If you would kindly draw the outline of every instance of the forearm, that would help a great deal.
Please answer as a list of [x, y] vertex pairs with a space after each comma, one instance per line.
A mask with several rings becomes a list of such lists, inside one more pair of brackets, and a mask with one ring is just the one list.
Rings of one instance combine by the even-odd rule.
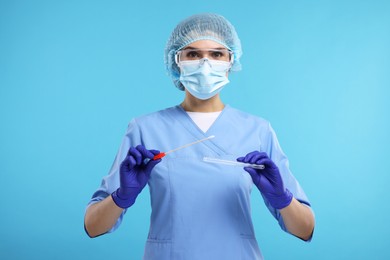
[[280, 210], [284, 223], [288, 231], [294, 235], [304, 240], [308, 240], [312, 234], [314, 227], [315, 222], [313, 214], [309, 207], [302, 204], [294, 198], [293, 198], [292, 202], [286, 207]]
[[84, 221], [85, 227], [90, 237], [95, 237], [102, 234], [107, 232], [113, 227], [123, 211], [123, 209], [117, 206], [113, 201], [111, 196], [109, 196], [102, 201], [101, 201], [90, 206], [87, 210]]

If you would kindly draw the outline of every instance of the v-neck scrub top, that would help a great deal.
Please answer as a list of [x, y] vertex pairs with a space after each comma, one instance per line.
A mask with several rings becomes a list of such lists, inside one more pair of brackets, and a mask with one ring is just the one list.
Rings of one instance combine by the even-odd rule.
[[[109, 174], [103, 178], [100, 188], [94, 193], [89, 205], [104, 199], [119, 187], [119, 167], [131, 146], [143, 145], [148, 149], [166, 151], [215, 134], [213, 139], [179, 150], [164, 157], [161, 162], [154, 167], [148, 182], [152, 208], [150, 228], [145, 247], [144, 260], [175, 260], [179, 259], [192, 260], [206, 259], [243, 260], [263, 259], [255, 237], [251, 216], [250, 195], [253, 185], [250, 175], [241, 167], [208, 163], [203, 161], [204, 156], [232, 160], [256, 150], [266, 152], [279, 168], [285, 185], [298, 201], [311, 206], [304, 192], [290, 171], [287, 158], [283, 152], [272, 128], [266, 120], [243, 112], [226, 105], [222, 112], [206, 132], [198, 128], [181, 106], [176, 106], [134, 119], [130, 122], [126, 133]], [[267, 200], [263, 197], [266, 206], [279, 223], [282, 229], [286, 229], [279, 211], [271, 207]], [[125, 210], [109, 233], [113, 231], [119, 226], [126, 211]], [[261, 203], [259, 200], [252, 203]]]

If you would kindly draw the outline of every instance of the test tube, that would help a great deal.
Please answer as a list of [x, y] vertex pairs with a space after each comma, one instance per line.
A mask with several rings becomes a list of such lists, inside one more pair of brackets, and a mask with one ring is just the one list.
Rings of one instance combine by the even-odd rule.
[[256, 169], [258, 169], [262, 170], [266, 167], [263, 165], [253, 164], [240, 162], [231, 160], [227, 160], [215, 158], [209, 157], [203, 157], [203, 161], [205, 162], [221, 164], [234, 166], [249, 167]]

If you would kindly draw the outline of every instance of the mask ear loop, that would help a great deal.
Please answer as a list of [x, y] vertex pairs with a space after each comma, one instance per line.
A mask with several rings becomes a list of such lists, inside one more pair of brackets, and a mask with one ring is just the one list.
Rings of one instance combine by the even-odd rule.
[[230, 66], [228, 71], [229, 73], [233, 65], [234, 61], [234, 52], [231, 51]]
[[177, 51], [175, 54], [175, 63], [178, 64], [176, 65], [180, 67], [179, 62], [179, 56], [181, 52], [182, 51]]

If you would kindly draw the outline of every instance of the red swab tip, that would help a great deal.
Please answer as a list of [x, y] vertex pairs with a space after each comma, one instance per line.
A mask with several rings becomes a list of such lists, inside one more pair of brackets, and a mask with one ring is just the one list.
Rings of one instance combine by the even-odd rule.
[[162, 158], [165, 157], [166, 154], [163, 152], [162, 152], [158, 154], [153, 157], [153, 160], [157, 160]]

